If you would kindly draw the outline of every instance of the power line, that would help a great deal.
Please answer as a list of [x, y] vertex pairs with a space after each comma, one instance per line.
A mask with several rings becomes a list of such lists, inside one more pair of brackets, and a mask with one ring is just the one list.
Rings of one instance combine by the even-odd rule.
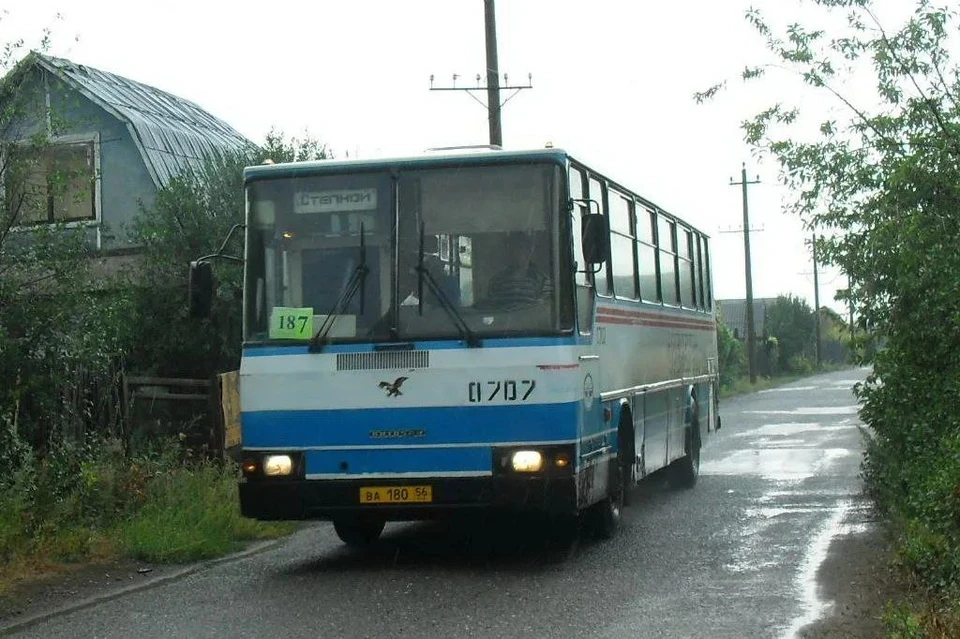
[[[487, 108], [489, 124], [489, 142], [491, 146], [502, 147], [501, 107], [521, 90], [532, 88], [532, 74], [527, 73], [528, 83], [524, 85], [510, 85], [508, 75], [504, 74], [504, 86], [500, 85], [495, 18], [495, 0], [484, 0], [485, 36], [486, 62], [487, 69], [485, 86], [481, 82], [481, 74], [476, 75], [476, 87], [456, 87], [459, 74], [453, 74], [451, 87], [434, 87], [434, 76], [430, 75], [430, 91], [465, 91], [475, 100]], [[487, 93], [486, 104], [474, 95], [474, 91]], [[511, 90], [514, 92], [501, 102], [500, 90]]]

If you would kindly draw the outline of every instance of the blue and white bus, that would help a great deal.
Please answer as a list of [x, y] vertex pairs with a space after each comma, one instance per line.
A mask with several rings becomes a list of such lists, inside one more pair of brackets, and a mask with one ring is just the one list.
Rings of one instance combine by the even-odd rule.
[[558, 149], [524, 151], [449, 152], [413, 158], [311, 162], [256, 166], [245, 169], [244, 339], [240, 375], [242, 439], [241, 510], [245, 516], [262, 520], [327, 519], [346, 544], [367, 544], [377, 539], [386, 521], [427, 519], [475, 509], [540, 512], [570, 519], [593, 513], [604, 537], [615, 533], [626, 493], [638, 480], [664, 468], [676, 483], [690, 487], [697, 481], [701, 444], [717, 427], [717, 351], [708, 236]]

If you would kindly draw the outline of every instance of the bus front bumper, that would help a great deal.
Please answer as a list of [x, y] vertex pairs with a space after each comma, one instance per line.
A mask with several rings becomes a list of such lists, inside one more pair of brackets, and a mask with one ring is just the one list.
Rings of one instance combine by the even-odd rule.
[[[506, 476], [388, 480], [304, 480], [244, 481], [238, 485], [242, 516], [265, 521], [282, 520], [330, 519], [340, 516], [365, 513], [393, 521], [435, 519], [470, 510], [489, 510], [539, 512], [552, 515], [573, 514], [577, 512], [577, 483], [573, 475], [563, 476]], [[393, 503], [365, 504], [360, 502], [362, 489], [412, 487], [430, 486], [430, 501], [426, 503]]]

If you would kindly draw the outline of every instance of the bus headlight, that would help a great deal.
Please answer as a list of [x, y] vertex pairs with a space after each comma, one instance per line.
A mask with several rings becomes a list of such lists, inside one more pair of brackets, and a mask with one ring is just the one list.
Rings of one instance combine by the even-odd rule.
[[534, 473], [539, 472], [543, 469], [543, 456], [539, 451], [527, 450], [519, 450], [514, 452], [511, 458], [512, 469], [516, 472]]
[[264, 475], [273, 477], [280, 476], [287, 476], [292, 474], [293, 470], [293, 461], [290, 455], [269, 455], [264, 458], [263, 467]]

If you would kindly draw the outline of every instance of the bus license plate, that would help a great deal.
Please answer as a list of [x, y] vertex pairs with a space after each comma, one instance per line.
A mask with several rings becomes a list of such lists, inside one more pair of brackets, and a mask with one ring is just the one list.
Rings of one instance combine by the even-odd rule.
[[426, 485], [417, 486], [361, 487], [359, 491], [359, 499], [361, 504], [382, 504], [405, 503], [427, 503], [432, 502], [432, 486]]

